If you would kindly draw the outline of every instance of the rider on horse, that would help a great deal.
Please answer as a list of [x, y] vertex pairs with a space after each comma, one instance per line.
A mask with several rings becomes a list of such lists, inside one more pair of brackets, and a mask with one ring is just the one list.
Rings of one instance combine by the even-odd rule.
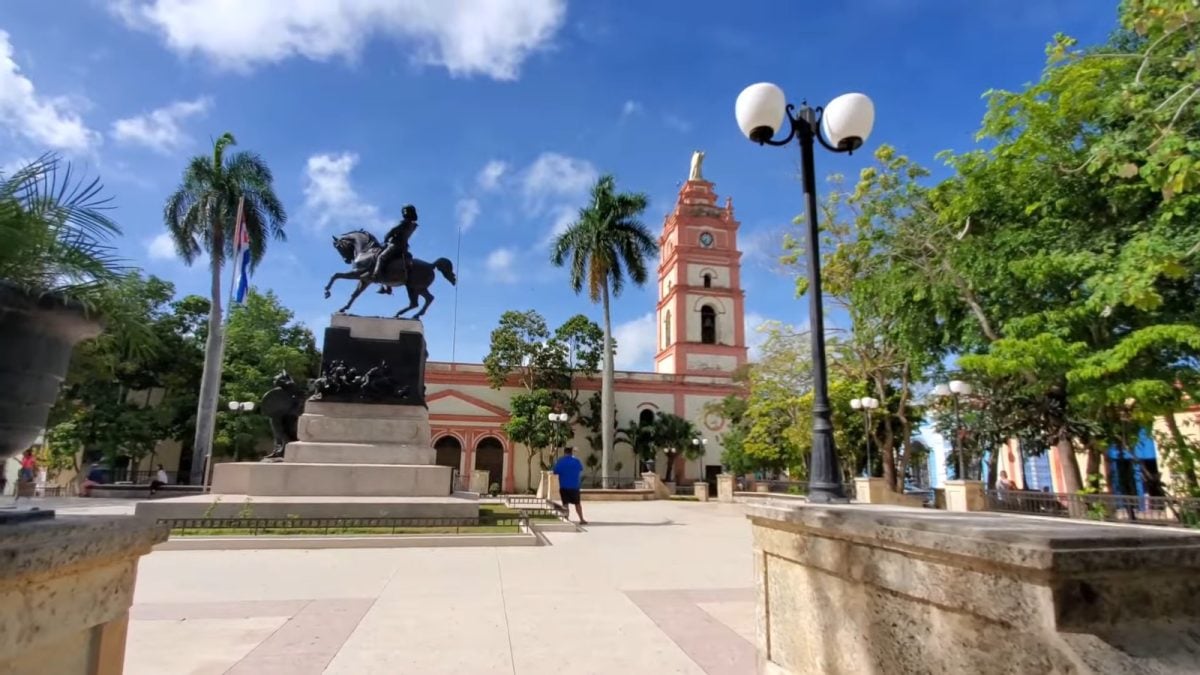
[[[403, 267], [403, 276], [397, 285], [402, 284], [407, 276], [410, 259], [408, 242], [418, 226], [417, 220], [418, 216], [414, 205], [409, 204], [402, 207], [402, 220], [385, 235], [384, 242], [384, 248], [377, 257], [372, 277], [378, 279], [392, 258], [399, 254], [404, 262]], [[391, 294], [391, 286], [382, 283], [379, 293], [386, 294]]]

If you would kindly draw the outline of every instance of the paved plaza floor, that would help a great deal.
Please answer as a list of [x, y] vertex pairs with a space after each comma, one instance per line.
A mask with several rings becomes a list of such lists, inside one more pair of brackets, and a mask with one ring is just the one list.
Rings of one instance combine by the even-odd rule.
[[125, 672], [129, 675], [218, 674], [500, 673], [525, 675], [678, 673], [745, 674], [755, 670], [750, 527], [738, 505], [657, 501], [629, 503], [590, 503], [584, 506], [591, 523], [583, 533], [549, 533], [550, 546], [523, 548], [460, 548], [154, 552], [141, 560], [131, 617]]

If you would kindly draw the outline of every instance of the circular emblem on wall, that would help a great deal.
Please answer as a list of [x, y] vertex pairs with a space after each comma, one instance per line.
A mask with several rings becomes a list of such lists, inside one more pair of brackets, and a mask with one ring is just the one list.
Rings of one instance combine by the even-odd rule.
[[709, 232], [704, 232], [700, 235], [699, 240], [700, 244], [704, 247], [707, 248], [712, 246], [714, 242], [714, 236]]
[[725, 421], [724, 416], [717, 412], [710, 412], [705, 415], [703, 422], [706, 428], [714, 432], [719, 431], [725, 427]]

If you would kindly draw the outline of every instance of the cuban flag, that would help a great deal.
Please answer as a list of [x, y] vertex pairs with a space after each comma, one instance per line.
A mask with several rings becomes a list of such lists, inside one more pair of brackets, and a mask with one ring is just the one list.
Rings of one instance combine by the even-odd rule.
[[233, 302], [242, 304], [248, 292], [251, 259], [250, 252], [250, 241], [244, 218], [243, 201], [239, 200], [235, 230], [234, 245], [235, 250], [234, 259], [234, 283]]

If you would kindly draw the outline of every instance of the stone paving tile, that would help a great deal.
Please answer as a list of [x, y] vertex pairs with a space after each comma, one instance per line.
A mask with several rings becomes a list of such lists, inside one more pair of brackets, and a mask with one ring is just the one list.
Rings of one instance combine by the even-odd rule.
[[754, 644], [736, 630], [704, 609], [702, 605], [730, 603], [753, 604], [753, 589], [722, 589], [715, 591], [689, 590], [674, 591], [664, 590], [626, 592], [630, 599], [708, 675], [740, 675], [754, 672], [756, 667], [756, 654]]
[[579, 533], [550, 533], [550, 546], [533, 548], [210, 551], [155, 552], [142, 559], [131, 617], [127, 672], [165, 675], [221, 672], [302, 675], [309, 673], [379, 674], [502, 673], [517, 675], [608, 673], [627, 675], [754, 673], [755, 665], [746, 619], [753, 584], [749, 527], [740, 507], [710, 503], [643, 502], [587, 505], [589, 518], [601, 524]]

